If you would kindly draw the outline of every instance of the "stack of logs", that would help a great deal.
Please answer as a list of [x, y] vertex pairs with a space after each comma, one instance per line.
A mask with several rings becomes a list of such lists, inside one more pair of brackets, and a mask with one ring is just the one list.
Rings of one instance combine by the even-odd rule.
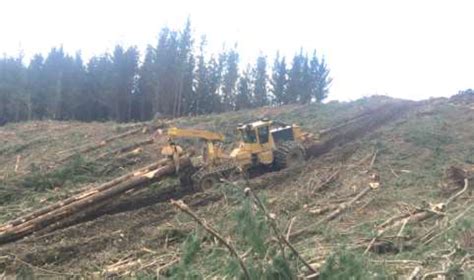
[[[87, 210], [97, 204], [117, 197], [125, 192], [139, 188], [160, 180], [166, 176], [173, 175], [176, 170], [174, 160], [164, 159], [138, 170], [120, 177], [96, 187], [89, 188], [75, 195], [18, 218], [0, 226], [0, 244], [3, 244], [20, 239], [35, 232], [45, 229], [71, 216]], [[191, 160], [187, 157], [182, 157], [179, 161], [180, 168], [191, 165]]]

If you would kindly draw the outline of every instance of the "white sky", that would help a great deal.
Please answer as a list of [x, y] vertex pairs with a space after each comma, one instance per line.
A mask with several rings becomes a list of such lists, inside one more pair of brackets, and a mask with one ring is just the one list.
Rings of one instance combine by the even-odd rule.
[[474, 89], [474, 1], [400, 0], [385, 1], [379, 0], [270, 1], [244, 0], [170, 0], [164, 1], [134, 0], [0, 0], [0, 53], [15, 55], [22, 51], [28, 57], [37, 52], [47, 53], [52, 46], [63, 45], [66, 51], [72, 53], [80, 49], [85, 58], [111, 50], [117, 42], [126, 46], [137, 45], [143, 51], [148, 43], [155, 45], [159, 31], [165, 24], [173, 28], [181, 28], [189, 14], [197, 40], [201, 34], [206, 34], [208, 41], [208, 52], [220, 51], [224, 42], [231, 46], [236, 40], [243, 62], [253, 61], [260, 52], [270, 55], [269, 64], [273, 64], [272, 57], [277, 50], [290, 57], [303, 46], [306, 50], [317, 49], [320, 55], [325, 56], [334, 79], [329, 99], [347, 100], [374, 94], [385, 94], [396, 97], [415, 99], [423, 99], [432, 96], [448, 96], [470, 87]]

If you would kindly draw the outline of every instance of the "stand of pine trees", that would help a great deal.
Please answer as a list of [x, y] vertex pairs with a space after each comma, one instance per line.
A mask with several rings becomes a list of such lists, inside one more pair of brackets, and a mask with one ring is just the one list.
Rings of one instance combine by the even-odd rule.
[[138, 48], [116, 45], [114, 52], [92, 57], [87, 63], [82, 60], [80, 53], [72, 56], [64, 52], [63, 48], [52, 48], [46, 58], [37, 53], [27, 64], [21, 57], [12, 57], [4, 56], [0, 58], [0, 125], [10, 122], [41, 119], [93, 121], [113, 120], [118, 122], [145, 121], [157, 116], [170, 117], [204, 114], [280, 104], [319, 102], [326, 99], [331, 81], [325, 60], [317, 57], [315, 52], [310, 56], [301, 49], [290, 62], [277, 53], [272, 69], [269, 69], [266, 55], [260, 55], [253, 65], [249, 65], [241, 71], [239, 54], [236, 47], [225, 50], [216, 55], [206, 55], [206, 40], [203, 36], [196, 47], [189, 19], [183, 29], [178, 31], [164, 28], [160, 32], [157, 44], [148, 46], [142, 60]]

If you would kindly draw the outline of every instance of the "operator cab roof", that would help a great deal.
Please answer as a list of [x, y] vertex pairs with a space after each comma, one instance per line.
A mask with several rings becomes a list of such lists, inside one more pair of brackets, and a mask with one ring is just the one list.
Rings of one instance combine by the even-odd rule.
[[260, 120], [252, 122], [251, 122], [244, 124], [240, 124], [238, 125], [238, 129], [244, 129], [251, 128], [249, 129], [259, 128], [259, 127], [271, 125], [273, 123], [269, 120]]

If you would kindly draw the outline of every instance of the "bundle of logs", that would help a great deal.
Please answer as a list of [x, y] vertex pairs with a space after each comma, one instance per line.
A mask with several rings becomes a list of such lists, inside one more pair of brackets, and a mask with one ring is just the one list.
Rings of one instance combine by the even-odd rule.
[[0, 226], [0, 244], [3, 244], [20, 239], [31, 234], [45, 229], [67, 218], [87, 210], [97, 204], [116, 198], [122, 194], [131, 190], [137, 189], [158, 181], [169, 175], [175, 174], [177, 164], [182, 168], [191, 165], [191, 160], [187, 157], [183, 157], [175, 164], [174, 160], [164, 159], [133, 172], [120, 177], [96, 187], [90, 187], [79, 193], [68, 198], [50, 205], [18, 218]]

